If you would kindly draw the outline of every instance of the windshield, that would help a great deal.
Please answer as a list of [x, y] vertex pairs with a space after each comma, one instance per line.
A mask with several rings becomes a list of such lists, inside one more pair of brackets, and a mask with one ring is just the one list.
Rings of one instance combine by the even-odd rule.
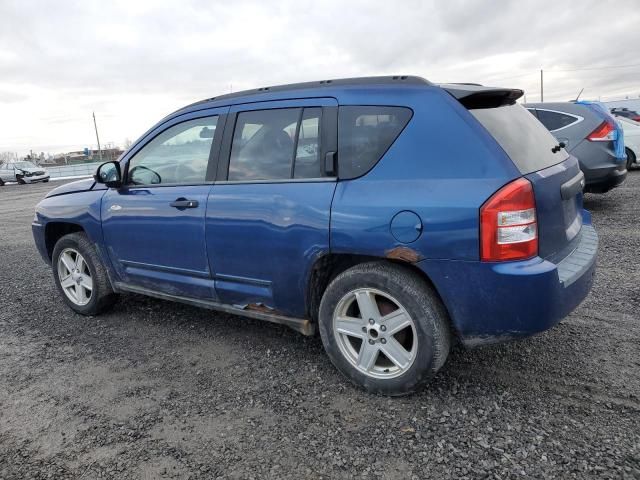
[[33, 168], [37, 168], [37, 167], [34, 163], [27, 161], [20, 161], [22, 162], [17, 162], [14, 164], [16, 168], [20, 169]]
[[519, 104], [514, 104], [495, 108], [475, 109], [469, 110], [479, 122], [484, 126], [500, 145], [518, 168], [523, 175], [541, 170], [564, 161], [568, 158], [568, 153], [563, 149], [556, 151], [555, 148], [559, 142], [535, 117]]

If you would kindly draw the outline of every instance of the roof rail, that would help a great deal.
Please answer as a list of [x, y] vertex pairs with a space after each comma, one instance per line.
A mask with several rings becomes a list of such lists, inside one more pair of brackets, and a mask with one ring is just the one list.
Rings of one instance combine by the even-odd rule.
[[434, 85], [423, 77], [403, 75], [396, 75], [394, 76], [383, 76], [361, 77], [322, 80], [298, 83], [270, 86], [224, 94], [199, 101], [183, 107], [179, 111], [204, 103], [216, 100], [223, 100], [263, 93], [280, 92], [303, 89], [342, 86], [363, 85], [384, 85], [395, 84], [418, 85]]

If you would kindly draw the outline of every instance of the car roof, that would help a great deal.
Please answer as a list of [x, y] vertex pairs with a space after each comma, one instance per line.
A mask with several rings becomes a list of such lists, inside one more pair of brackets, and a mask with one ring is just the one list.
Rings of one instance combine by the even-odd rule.
[[160, 123], [174, 117], [195, 111], [205, 109], [265, 101], [273, 101], [300, 98], [315, 97], [319, 95], [338, 97], [342, 93], [355, 88], [377, 88], [381, 87], [395, 91], [412, 88], [429, 87], [437, 87], [446, 91], [468, 108], [482, 108], [503, 104], [512, 103], [523, 94], [523, 90], [506, 88], [488, 87], [473, 83], [463, 83], [435, 84], [422, 77], [407, 75], [396, 75], [392, 76], [381, 76], [332, 79], [264, 87], [221, 95], [205, 99], [188, 105], [166, 116]]

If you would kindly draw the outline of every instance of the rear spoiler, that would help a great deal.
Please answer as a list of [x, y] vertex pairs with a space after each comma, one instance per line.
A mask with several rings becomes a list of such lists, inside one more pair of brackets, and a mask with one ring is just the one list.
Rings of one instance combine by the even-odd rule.
[[449, 93], [468, 109], [475, 109], [494, 108], [506, 105], [512, 105], [525, 93], [519, 89], [514, 89], [491, 87], [487, 87], [476, 84], [461, 84], [445, 84], [437, 85]]

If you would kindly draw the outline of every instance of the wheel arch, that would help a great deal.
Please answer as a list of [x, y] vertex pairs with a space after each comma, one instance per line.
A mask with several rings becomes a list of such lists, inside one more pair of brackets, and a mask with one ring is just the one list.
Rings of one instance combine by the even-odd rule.
[[440, 300], [447, 314], [450, 328], [452, 332], [456, 332], [448, 309], [443, 297], [429, 276], [409, 259], [400, 257], [380, 257], [364, 255], [340, 253], [329, 253], [317, 258], [310, 270], [308, 277], [305, 302], [307, 315], [313, 322], [317, 324], [320, 302], [325, 291], [330, 282], [341, 273], [352, 267], [362, 263], [375, 262], [388, 263], [398, 265], [418, 275], [430, 287]]
[[59, 221], [51, 221], [46, 224], [45, 229], [45, 244], [47, 253], [50, 260], [52, 259], [53, 252], [55, 245], [62, 237], [71, 233], [86, 233], [85, 229], [79, 224], [71, 222]]

